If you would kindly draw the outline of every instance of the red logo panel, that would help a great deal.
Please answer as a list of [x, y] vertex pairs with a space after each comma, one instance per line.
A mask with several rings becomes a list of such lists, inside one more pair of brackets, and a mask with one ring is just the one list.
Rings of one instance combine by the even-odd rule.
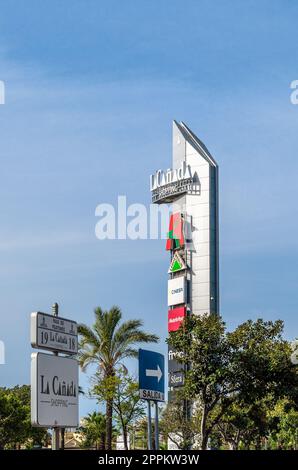
[[183, 247], [185, 243], [184, 241], [183, 228], [183, 219], [181, 214], [179, 213], [175, 213], [170, 216], [169, 229], [167, 236], [166, 246], [166, 250], [172, 250], [179, 249]]
[[169, 310], [168, 311], [168, 330], [169, 332], [178, 330], [184, 319], [186, 315], [186, 308], [184, 305], [183, 307], [179, 307]]

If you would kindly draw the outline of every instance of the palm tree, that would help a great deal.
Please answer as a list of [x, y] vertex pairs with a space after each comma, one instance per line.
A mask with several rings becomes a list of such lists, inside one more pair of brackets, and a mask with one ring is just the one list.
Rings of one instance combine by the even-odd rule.
[[99, 450], [104, 450], [105, 446], [105, 442], [106, 424], [105, 416], [101, 413], [94, 412], [89, 414], [85, 419], [84, 417], [83, 426], [81, 427], [81, 431], [85, 437], [84, 442], [84, 446], [90, 447], [95, 445], [96, 450], [101, 449]]
[[[80, 335], [79, 354], [79, 362], [83, 372], [91, 364], [97, 364], [99, 372], [104, 379], [114, 378], [117, 367], [123, 365], [123, 360], [129, 358], [138, 357], [138, 350], [134, 347], [139, 343], [145, 343], [156, 342], [160, 339], [155, 335], [146, 333], [141, 328], [144, 323], [140, 320], [131, 320], [121, 323], [122, 314], [119, 307], [113, 306], [109, 311], [103, 311], [99, 306], [94, 310], [95, 316], [95, 322], [92, 328], [83, 324], [79, 325], [78, 331]], [[106, 400], [106, 441], [108, 450], [112, 449], [112, 432], [113, 398], [109, 396]]]

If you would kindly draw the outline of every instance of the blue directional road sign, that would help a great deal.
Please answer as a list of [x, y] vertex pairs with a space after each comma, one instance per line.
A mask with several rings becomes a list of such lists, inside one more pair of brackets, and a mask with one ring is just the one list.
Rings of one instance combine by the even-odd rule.
[[164, 401], [164, 389], [165, 379], [164, 356], [157, 352], [139, 349], [139, 387], [140, 397], [147, 400]]

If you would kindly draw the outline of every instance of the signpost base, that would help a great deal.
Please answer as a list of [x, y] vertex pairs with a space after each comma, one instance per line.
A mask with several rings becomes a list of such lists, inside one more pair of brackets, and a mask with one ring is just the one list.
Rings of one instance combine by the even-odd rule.
[[53, 428], [52, 437], [52, 450], [59, 450], [59, 428]]
[[148, 408], [148, 418], [147, 422], [148, 436], [148, 450], [152, 450], [152, 438], [151, 415], [151, 404], [150, 400], [147, 400]]
[[155, 405], [155, 450], [159, 450], [159, 426], [158, 409], [158, 403], [156, 400]]

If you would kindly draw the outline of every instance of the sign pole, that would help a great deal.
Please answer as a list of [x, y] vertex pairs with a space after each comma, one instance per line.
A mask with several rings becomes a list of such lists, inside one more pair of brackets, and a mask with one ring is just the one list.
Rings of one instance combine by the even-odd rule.
[[139, 349], [139, 388], [140, 398], [146, 400], [148, 412], [147, 426], [148, 450], [152, 450], [153, 445], [152, 440], [151, 401], [155, 402], [155, 448], [159, 449], [158, 412], [158, 401], [164, 401], [165, 376], [164, 363], [164, 357], [162, 354], [152, 351]]
[[155, 450], [159, 450], [159, 425], [158, 408], [158, 403], [156, 400], [155, 405]]
[[59, 450], [59, 428], [53, 428], [52, 439], [52, 450]]
[[[44, 349], [52, 354], [36, 353], [31, 353], [31, 425], [37, 427], [43, 427], [52, 430], [52, 450], [64, 449], [64, 431], [69, 427], [77, 427], [79, 422], [78, 415], [78, 361], [72, 357], [78, 353], [78, 343], [77, 322], [58, 316], [59, 308], [57, 302], [52, 306], [51, 314], [40, 312], [32, 312], [30, 318], [30, 338], [32, 347], [36, 349]], [[65, 406], [60, 408], [62, 398]]]
[[[59, 428], [55, 427], [53, 428], [52, 441], [52, 450], [59, 450]], [[52, 314], [56, 317], [58, 317], [58, 313], [59, 307], [57, 303], [54, 303], [52, 307]], [[58, 352], [56, 352], [52, 353], [56, 356], [58, 356]]]
[[148, 434], [148, 450], [152, 450], [152, 437], [151, 420], [151, 404], [150, 400], [147, 400], [148, 408], [148, 420], [147, 424]]

